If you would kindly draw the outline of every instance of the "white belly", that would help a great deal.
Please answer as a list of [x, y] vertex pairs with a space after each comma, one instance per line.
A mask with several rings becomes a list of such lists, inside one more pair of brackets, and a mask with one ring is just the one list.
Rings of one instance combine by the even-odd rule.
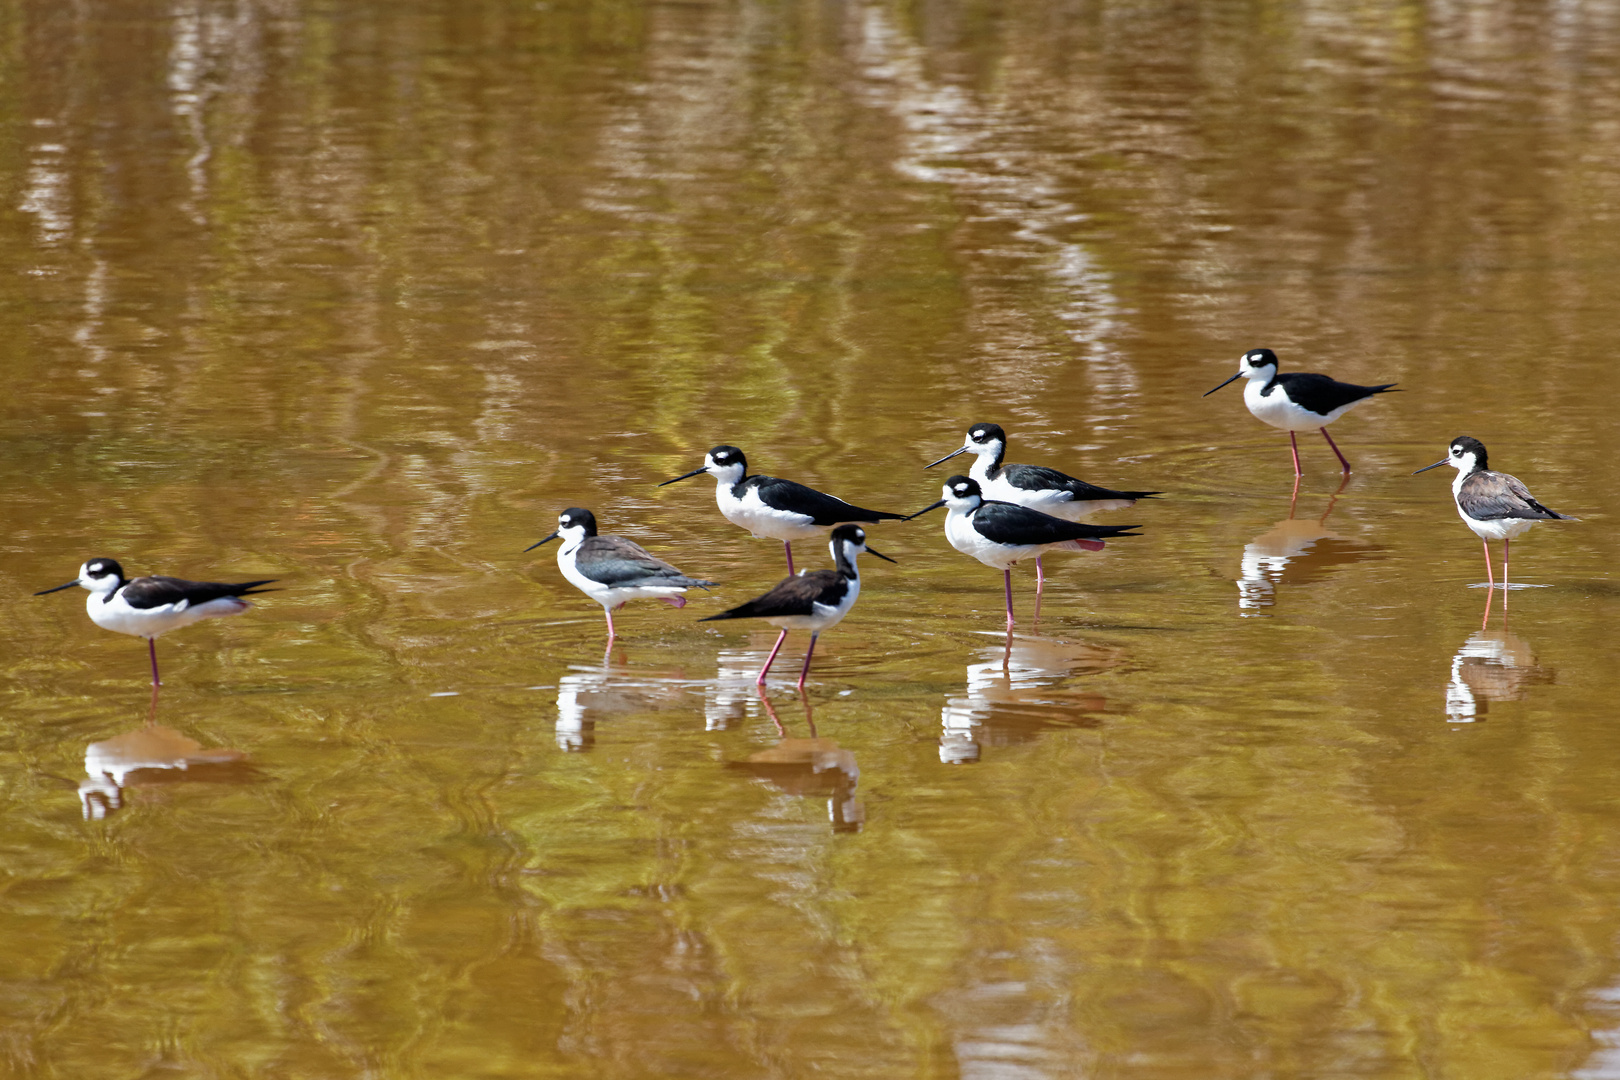
[[1324, 417], [1299, 407], [1290, 401], [1278, 386], [1268, 397], [1260, 395], [1261, 385], [1258, 380], [1250, 380], [1245, 388], [1244, 395], [1245, 404], [1254, 416], [1269, 425], [1288, 431], [1312, 431], [1319, 430], [1340, 417], [1360, 401], [1341, 406]]
[[1068, 548], [1079, 551], [1078, 546], [1071, 544], [1006, 546], [989, 541], [974, 529], [969, 512], [952, 510], [947, 515], [945, 529], [947, 539], [956, 550], [973, 557], [985, 565], [1004, 570], [1022, 559], [1034, 557], [1051, 548]]
[[756, 537], [788, 541], [809, 539], [821, 536], [825, 530], [817, 526], [809, 516], [780, 510], [767, 506], [760, 500], [756, 489], [750, 488], [741, 499], [734, 496], [730, 485], [719, 481], [716, 491], [717, 505], [724, 517]]
[[1513, 540], [1527, 532], [1538, 522], [1534, 519], [1511, 518], [1481, 521], [1470, 518], [1459, 509], [1459, 515], [1472, 531], [1481, 538], [1488, 541]]
[[222, 598], [191, 606], [185, 602], [148, 609], [131, 608], [119, 595], [106, 603], [101, 595], [93, 594], [87, 598], [87, 612], [94, 623], [101, 628], [134, 636], [153, 638], [169, 631], [209, 618], [236, 615], [252, 607], [248, 601], [237, 598]]
[[835, 625], [842, 620], [853, 606], [859, 590], [859, 583], [854, 581], [843, 602], [836, 606], [817, 604], [813, 605], [814, 614], [808, 615], [774, 617], [764, 620], [783, 630], [800, 630], [819, 633]]

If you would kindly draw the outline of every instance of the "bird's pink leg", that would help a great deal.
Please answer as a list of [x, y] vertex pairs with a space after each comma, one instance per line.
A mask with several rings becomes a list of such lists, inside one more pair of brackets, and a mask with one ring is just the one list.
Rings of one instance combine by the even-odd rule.
[[1481, 540], [1487, 565], [1488, 587], [1494, 591], [1494, 579], [1491, 561], [1489, 555], [1489, 550], [1488, 541]]
[[1296, 477], [1302, 476], [1302, 470], [1298, 456], [1297, 439], [1295, 432], [1290, 431], [1291, 449]]
[[670, 596], [660, 598], [677, 609], [684, 608], [687, 602], [685, 598], [681, 596]]
[[616, 632], [612, 615], [612, 609], [604, 607], [604, 612], [607, 623], [608, 631], [608, 644], [610, 648], [616, 636]]
[[787, 635], [785, 628], [780, 633], [778, 638], [769, 655], [756, 680], [756, 685], [765, 686], [767, 675], [778, 654]]
[[813, 633], [809, 642], [797, 686], [802, 693], [810, 666], [813, 653], [817, 639], [819, 635], [817, 633]]
[[1037, 556], [1036, 562], [1037, 576], [1037, 597], [1041, 594], [1044, 584], [1044, 572], [1041, 557]]
[[1342, 454], [1325, 428], [1318, 429], [1342, 464], [1342, 472], [1346, 474], [1351, 473], [1351, 465]]
[[1007, 625], [1010, 630], [1014, 624], [1014, 619], [1012, 603], [1012, 595], [1010, 573], [1010, 567], [1004, 570], [1006, 611], [1007, 621]]
[[161, 685], [155, 651], [155, 638], [148, 638], [151, 667], [152, 684], [155, 689]]
[[790, 541], [784, 541], [784, 545], [788, 569], [788, 573], [790, 577], [794, 575], [794, 566]]

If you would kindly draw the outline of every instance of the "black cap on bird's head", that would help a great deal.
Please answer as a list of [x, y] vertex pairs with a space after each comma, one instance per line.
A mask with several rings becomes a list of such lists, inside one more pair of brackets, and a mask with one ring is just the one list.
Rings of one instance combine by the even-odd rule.
[[835, 562], [838, 558], [840, 545], [848, 543], [855, 546], [858, 550], [865, 551], [885, 561], [895, 562], [895, 560], [868, 546], [866, 532], [860, 525], [849, 523], [839, 525], [832, 530], [829, 539]]
[[597, 524], [593, 513], [587, 509], [572, 506], [558, 515], [558, 529], [524, 550], [532, 550], [554, 540], [562, 537], [571, 530], [578, 529], [583, 530], [583, 537], [591, 537], [597, 535]]
[[1440, 466], [1449, 464], [1461, 471], [1475, 472], [1487, 469], [1487, 453], [1484, 444], [1475, 438], [1467, 436], [1458, 436], [1452, 440], [1448, 446], [1448, 456], [1430, 465], [1413, 471], [1412, 476]]
[[728, 444], [720, 444], [715, 446], [706, 454], [704, 466], [661, 483], [657, 486], [665, 486], [686, 479], [707, 473], [718, 475], [735, 468], [741, 471], [738, 480], [747, 473], [747, 464], [745, 456], [739, 448]]
[[1278, 361], [1275, 353], [1268, 348], [1256, 348], [1248, 351], [1239, 358], [1239, 372], [1201, 396], [1206, 397], [1240, 378], [1271, 378], [1278, 369]]
[[943, 486], [943, 498], [936, 502], [909, 516], [904, 520], [910, 520], [938, 508], [949, 505], [953, 501], [960, 501], [982, 497], [982, 492], [978, 482], [967, 476], [957, 475], [949, 478]]

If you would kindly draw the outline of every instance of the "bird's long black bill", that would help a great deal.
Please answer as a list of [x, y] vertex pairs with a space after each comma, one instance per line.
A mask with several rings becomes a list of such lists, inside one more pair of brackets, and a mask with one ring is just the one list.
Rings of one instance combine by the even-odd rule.
[[1202, 395], [1206, 397], [1242, 377], [1243, 373], [1239, 372], [1216, 387]]
[[930, 469], [969, 450], [968, 446], [963, 446], [926, 466], [925, 469]]
[[946, 505], [946, 501], [942, 499], [919, 511], [902, 519], [908, 521]]
[[866, 553], [892, 563], [897, 563], [897, 560], [887, 556], [869, 546], [865, 548]]
[[1427, 466], [1414, 471], [1411, 475], [1415, 475], [1449, 463], [1449, 457]]
[[77, 586], [80, 582], [76, 579], [60, 586], [36, 592], [33, 595], [37, 596], [44, 595]]
[[525, 549], [525, 552], [533, 550], [559, 537], [559, 533], [555, 531], [536, 543]]
[[706, 468], [699, 468], [688, 473], [660, 483], [656, 486], [664, 486], [703, 474], [707, 471]]

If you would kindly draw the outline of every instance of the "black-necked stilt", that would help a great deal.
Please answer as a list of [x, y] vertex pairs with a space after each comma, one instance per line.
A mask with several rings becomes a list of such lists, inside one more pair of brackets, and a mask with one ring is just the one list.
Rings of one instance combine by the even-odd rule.
[[1105, 538], [1140, 534], [1129, 531], [1140, 526], [1102, 526], [1066, 521], [1020, 505], [984, 499], [979, 484], [968, 476], [952, 476], [943, 487], [943, 499], [909, 516], [913, 518], [943, 506], [949, 507], [945, 525], [946, 538], [955, 549], [1004, 572], [1008, 629], [1014, 625], [1009, 568], [1018, 561], [1052, 550], [1101, 550]]
[[1546, 508], [1536, 500], [1521, 481], [1511, 475], [1488, 470], [1486, 448], [1479, 440], [1461, 435], [1450, 442], [1447, 458], [1413, 472], [1413, 476], [1448, 463], [1459, 472], [1451, 487], [1458, 513], [1469, 528], [1482, 539], [1490, 587], [1494, 590], [1494, 579], [1489, 556], [1489, 541], [1498, 539], [1504, 542], [1504, 607], [1506, 602], [1509, 549], [1510, 541], [1527, 532], [1536, 522], [1546, 520], [1579, 520]]
[[853, 606], [861, 590], [856, 557], [864, 551], [890, 562], [894, 560], [867, 546], [865, 530], [855, 524], [841, 524], [832, 530], [829, 542], [836, 568], [808, 571], [784, 579], [763, 596], [701, 621], [710, 621], [745, 618], [761, 618], [779, 628], [781, 632], [756, 680], [762, 686], [789, 630], [810, 630], [811, 638], [797, 685], [802, 690], [807, 676], [814, 648], [820, 633], [840, 622]]
[[240, 597], [270, 591], [259, 588], [277, 579], [235, 583], [199, 582], [153, 575], [126, 580], [118, 561], [98, 557], [82, 564], [76, 580], [33, 594], [44, 595], [78, 585], [91, 593], [85, 604], [93, 623], [105, 629], [148, 639], [153, 687], [161, 685], [155, 653], [155, 637], [203, 619], [241, 614], [253, 605]]
[[1393, 391], [1395, 384], [1360, 386], [1337, 381], [1325, 375], [1309, 373], [1279, 373], [1276, 355], [1268, 348], [1250, 350], [1241, 357], [1239, 372], [1202, 396], [1208, 396], [1239, 378], [1248, 378], [1243, 400], [1250, 412], [1263, 422], [1289, 432], [1296, 476], [1302, 476], [1298, 453], [1296, 432], [1319, 430], [1340, 461], [1344, 474], [1351, 471], [1350, 465], [1325, 429], [1327, 425], [1361, 402], [1377, 394]]
[[531, 551], [557, 538], [563, 541], [557, 553], [558, 568], [569, 582], [603, 607], [609, 632], [609, 649], [616, 635], [612, 613], [631, 599], [659, 598], [679, 609], [687, 603], [681, 594], [693, 586], [707, 590], [714, 582], [691, 578], [633, 542], [614, 535], [598, 535], [596, 519], [590, 510], [575, 507], [564, 510], [558, 517], [558, 529], [524, 551]]
[[[971, 453], [977, 456], [969, 474], [978, 484], [985, 499], [1013, 503], [1070, 521], [1079, 521], [1093, 513], [1128, 508], [1138, 500], [1163, 494], [1157, 491], [1120, 491], [1099, 487], [1047, 467], [1004, 462], [1007, 442], [1003, 428], [995, 424], [980, 422], [969, 429], [963, 446], [925, 467], [932, 468], [963, 453]], [[1038, 590], [1044, 586], [1044, 571], [1038, 554], [1036, 560]]]
[[790, 574], [794, 572], [791, 541], [815, 537], [830, 527], [844, 523], [873, 523], [884, 520], [900, 520], [903, 515], [864, 509], [795, 482], [762, 475], [748, 475], [746, 458], [741, 450], [731, 445], [717, 445], [708, 452], [702, 467], [657, 485], [664, 486], [708, 472], [717, 479], [716, 500], [723, 517], [759, 538], [783, 540]]

